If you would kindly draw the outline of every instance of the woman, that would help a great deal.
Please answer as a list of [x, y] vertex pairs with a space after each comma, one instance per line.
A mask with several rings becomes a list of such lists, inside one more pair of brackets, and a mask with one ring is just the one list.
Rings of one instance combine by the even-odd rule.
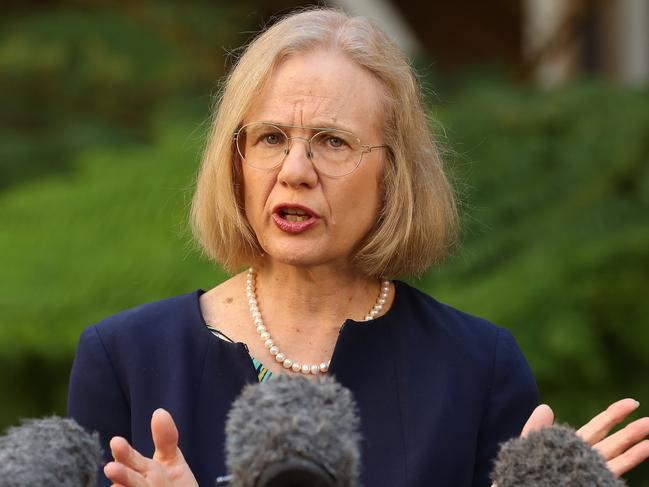
[[[535, 381], [511, 334], [487, 322], [445, 306], [405, 284], [384, 276], [417, 275], [444, 256], [456, 233], [457, 218], [451, 190], [429, 132], [415, 77], [401, 52], [372, 23], [331, 10], [313, 10], [286, 17], [257, 38], [245, 52], [228, 78], [213, 124], [192, 207], [193, 228], [206, 254], [232, 272], [251, 266], [208, 292], [199, 291], [122, 312], [83, 332], [71, 377], [69, 413], [88, 429], [97, 430], [107, 451], [109, 443], [116, 462], [106, 465], [105, 474], [117, 485], [212, 485], [216, 477], [227, 473], [223, 464], [224, 422], [229, 406], [244, 385], [278, 374], [332, 375], [352, 391], [359, 405], [363, 440], [361, 482], [368, 486], [489, 485], [489, 471], [499, 443], [518, 434], [538, 402]], [[642, 444], [620, 455], [647, 434], [647, 424], [637, 426], [601, 442], [615, 472], [622, 473], [649, 454]], [[637, 406], [633, 400], [623, 400], [581, 432], [593, 445]], [[540, 407], [529, 421], [528, 429], [553, 422], [548, 407]]]

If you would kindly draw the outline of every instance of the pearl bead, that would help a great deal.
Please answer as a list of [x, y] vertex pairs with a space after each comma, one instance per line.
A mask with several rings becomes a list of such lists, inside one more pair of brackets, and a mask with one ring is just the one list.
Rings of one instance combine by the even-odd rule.
[[[257, 302], [254, 283], [255, 277], [252, 266], [248, 271], [246, 281], [246, 295], [248, 302], [251, 315], [256, 329], [264, 343], [265, 346], [278, 363], [282, 363], [283, 367], [297, 373], [318, 375], [329, 371], [330, 361], [322, 362], [318, 365], [316, 364], [310, 365], [294, 362], [285, 356], [274, 343], [269, 332], [264, 324]], [[390, 283], [387, 279], [381, 282], [381, 290], [376, 302], [365, 317], [365, 321], [370, 321], [380, 314], [386, 302], [390, 287]]]

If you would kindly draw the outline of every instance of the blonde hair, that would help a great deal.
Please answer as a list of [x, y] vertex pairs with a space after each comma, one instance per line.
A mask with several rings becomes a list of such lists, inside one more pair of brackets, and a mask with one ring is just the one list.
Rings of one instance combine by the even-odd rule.
[[453, 191], [444, 172], [442, 160], [429, 128], [420, 89], [414, 73], [403, 53], [378, 27], [365, 18], [348, 16], [339, 10], [316, 8], [288, 15], [261, 34], [250, 43], [226, 79], [215, 113], [199, 173], [191, 211], [191, 222], [195, 237], [208, 258], [220, 264], [229, 272], [234, 272], [254, 262], [263, 252], [245, 216], [243, 204], [240, 163], [234, 152], [232, 137], [252, 104], [256, 95], [280, 62], [288, 56], [319, 48], [329, 49], [342, 53], [375, 76], [384, 88], [384, 143], [390, 146], [383, 176], [384, 202], [375, 225], [357, 248], [352, 264], [368, 277], [421, 275], [431, 264], [440, 262], [447, 254], [457, 234], [458, 218]]

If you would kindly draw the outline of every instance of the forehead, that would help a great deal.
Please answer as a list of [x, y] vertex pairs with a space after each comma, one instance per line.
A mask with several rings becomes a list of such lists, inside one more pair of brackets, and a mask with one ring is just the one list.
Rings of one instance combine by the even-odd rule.
[[279, 64], [272, 75], [259, 92], [245, 118], [244, 123], [255, 121], [269, 121], [292, 125], [338, 127], [356, 132], [358, 136], [380, 134], [383, 124], [382, 110], [383, 89], [379, 81], [368, 71], [355, 63], [343, 54], [332, 51], [316, 50], [291, 56]]

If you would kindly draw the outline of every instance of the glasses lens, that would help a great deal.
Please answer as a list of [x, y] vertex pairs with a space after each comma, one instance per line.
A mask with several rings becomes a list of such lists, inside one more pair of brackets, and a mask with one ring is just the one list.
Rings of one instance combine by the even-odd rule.
[[237, 138], [237, 149], [242, 159], [248, 164], [254, 167], [265, 169], [277, 166], [283, 159], [286, 153], [287, 145], [287, 136], [280, 128], [270, 124], [262, 123], [255, 123], [244, 126], [239, 132]]
[[[291, 139], [300, 139], [309, 145], [310, 151], [306, 153], [320, 173], [335, 177], [346, 175], [354, 170], [359, 164], [362, 154], [362, 147], [359, 139], [350, 132], [333, 129], [316, 132], [309, 140], [303, 137], [288, 137], [282, 128], [275, 125], [263, 122], [257, 122], [243, 126], [236, 136], [237, 151], [245, 163], [251, 166], [262, 169], [271, 169], [280, 165], [290, 150], [289, 143]], [[295, 140], [291, 141], [290, 147], [295, 144]]]
[[330, 130], [317, 133], [311, 141], [311, 149], [313, 156], [313, 162], [320, 171], [331, 176], [341, 176], [347, 174], [355, 169], [359, 162], [362, 154], [361, 144], [357, 137], [350, 133], [345, 131], [335, 130]]

